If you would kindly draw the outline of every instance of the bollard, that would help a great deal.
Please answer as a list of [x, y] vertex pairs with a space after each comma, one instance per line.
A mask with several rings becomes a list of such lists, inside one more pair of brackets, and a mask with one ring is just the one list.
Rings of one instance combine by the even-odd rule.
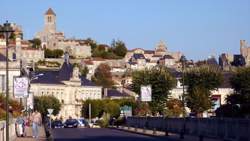
[[146, 127], [143, 128], [143, 133], [146, 133]]
[[184, 139], [184, 132], [182, 130], [180, 134], [180, 139]]
[[169, 132], [167, 131], [165, 131], [165, 136], [169, 136]]
[[199, 141], [203, 141], [204, 136], [203, 135], [199, 135]]
[[135, 126], [134, 131], [137, 132], [137, 127], [136, 128]]
[[156, 128], [154, 128], [153, 131], [153, 135], [156, 135]]

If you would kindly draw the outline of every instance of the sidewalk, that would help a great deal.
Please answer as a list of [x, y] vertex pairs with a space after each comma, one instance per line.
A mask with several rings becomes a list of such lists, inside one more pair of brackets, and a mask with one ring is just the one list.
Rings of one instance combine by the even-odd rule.
[[[25, 133], [26, 131], [26, 136], [24, 137], [18, 137], [14, 140], [17, 141], [37, 141], [37, 140], [32, 137], [32, 128], [31, 127], [27, 127]], [[40, 126], [42, 127], [39, 127], [39, 136], [38, 141], [42, 141], [46, 141], [46, 136], [44, 128], [44, 126]]]

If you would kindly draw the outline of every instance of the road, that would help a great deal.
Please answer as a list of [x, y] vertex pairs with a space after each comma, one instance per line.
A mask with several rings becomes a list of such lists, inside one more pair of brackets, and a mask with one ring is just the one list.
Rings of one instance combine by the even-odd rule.
[[100, 141], [164, 141], [173, 141], [168, 139], [165, 137], [155, 137], [142, 135], [128, 132], [118, 130], [114, 129], [98, 128], [66, 128], [62, 129], [54, 129], [52, 130], [52, 134], [54, 138], [55, 141]]

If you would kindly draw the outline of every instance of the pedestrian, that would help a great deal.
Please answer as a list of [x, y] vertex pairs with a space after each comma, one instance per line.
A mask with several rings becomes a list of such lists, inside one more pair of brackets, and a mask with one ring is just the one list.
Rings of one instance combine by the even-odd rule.
[[16, 120], [17, 135], [18, 136], [24, 137], [22, 136], [24, 136], [25, 128], [24, 130], [25, 124], [25, 120], [23, 116], [23, 114], [21, 114]]
[[38, 138], [39, 130], [39, 126], [41, 126], [42, 120], [41, 114], [36, 110], [32, 113], [31, 120], [32, 118], [32, 128], [33, 138]]

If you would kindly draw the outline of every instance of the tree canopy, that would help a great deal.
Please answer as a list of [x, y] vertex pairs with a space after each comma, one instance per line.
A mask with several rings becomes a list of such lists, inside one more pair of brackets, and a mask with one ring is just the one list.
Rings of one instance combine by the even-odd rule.
[[32, 48], [40, 48], [41, 46], [41, 40], [37, 38], [35, 38], [32, 40], [29, 41], [32, 43]]
[[236, 72], [234, 72], [234, 74], [230, 81], [231, 84], [233, 89], [235, 90], [234, 94], [230, 95], [226, 98], [227, 104], [223, 105], [215, 111], [217, 116], [230, 117], [250, 117], [250, 110], [249, 112], [250, 104], [250, 67], [245, 67], [247, 68], [238, 68]]
[[52, 50], [48, 49], [45, 49], [45, 58], [60, 58], [63, 54], [64, 53], [63, 50], [59, 49]]
[[187, 105], [191, 110], [193, 112], [198, 114], [203, 112], [211, 108], [212, 107], [211, 92], [213, 90], [219, 87], [223, 80], [223, 77], [221, 71], [218, 67], [212, 66], [201, 66], [199, 67], [189, 69], [185, 74], [184, 79], [185, 86], [186, 84], [187, 86], [187, 90], [188, 94], [186, 94], [185, 99], [187, 103]]
[[132, 87], [133, 91], [139, 94], [140, 94], [140, 89], [142, 85], [151, 85], [152, 91], [152, 102], [149, 103], [152, 111], [155, 112], [161, 112], [161, 114], [166, 106], [166, 103], [169, 97], [170, 93], [169, 91], [174, 87], [176, 83], [176, 79], [173, 77], [172, 77], [170, 73], [166, 67], [155, 67], [151, 69], [147, 69], [133, 72], [132, 75]]
[[56, 115], [59, 113], [59, 112], [61, 108], [61, 104], [59, 100], [56, 97], [52, 96], [38, 96], [34, 97], [34, 109], [36, 109], [41, 113], [44, 118], [48, 113], [47, 109], [49, 109], [49, 108], [53, 109], [53, 113], [51, 114]]
[[109, 65], [105, 64], [104, 65], [103, 63], [99, 65], [95, 71], [93, 78], [92, 76], [92, 81], [93, 81], [98, 85], [100, 85], [106, 88], [108, 88], [112, 87], [112, 86], [114, 83], [112, 79], [112, 76], [110, 70], [111, 72], [111, 69]]
[[91, 116], [92, 118], [99, 117], [99, 118], [103, 116], [104, 113], [110, 114], [110, 116], [115, 117], [119, 117], [120, 113], [120, 107], [124, 105], [131, 106], [133, 110], [135, 107], [135, 101], [131, 99], [123, 99], [115, 100], [105, 99], [103, 100], [89, 100], [83, 101], [82, 110], [82, 116], [86, 118], [89, 118], [89, 104], [91, 104]]
[[115, 41], [117, 40], [113, 40], [111, 44], [111, 48], [112, 48], [114, 53], [118, 56], [120, 57], [124, 57], [126, 55], [127, 51], [127, 49], [125, 43], [123, 41], [119, 40]]

